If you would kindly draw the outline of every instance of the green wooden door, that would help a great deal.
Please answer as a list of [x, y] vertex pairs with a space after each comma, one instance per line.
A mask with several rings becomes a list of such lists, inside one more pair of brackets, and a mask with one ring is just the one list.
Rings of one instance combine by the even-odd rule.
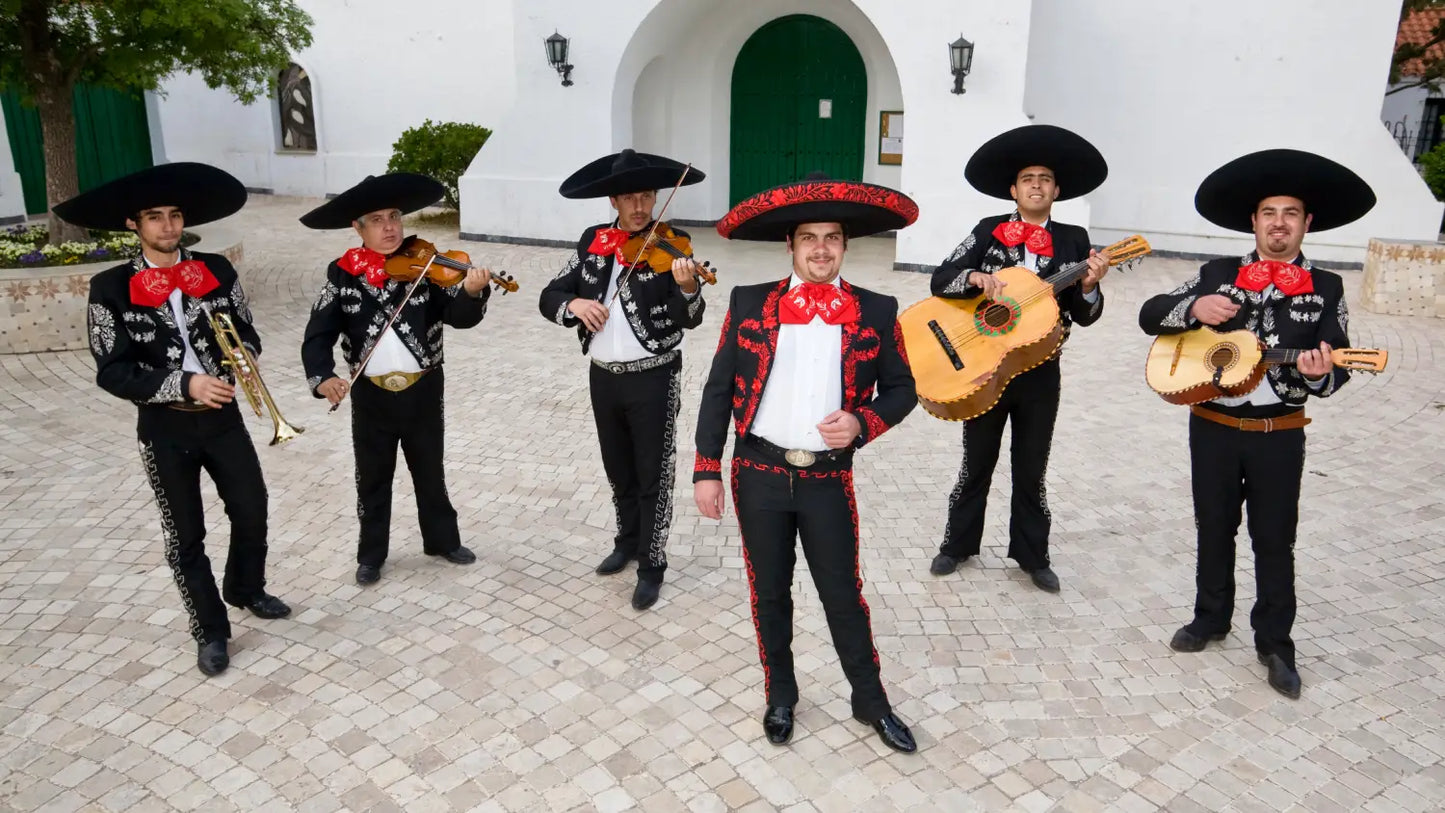
[[792, 15], [773, 20], [757, 30], [740, 50], [732, 73], [730, 203], [734, 204], [756, 192], [803, 178], [809, 172], [820, 171], [838, 179], [861, 180], [863, 171], [867, 90], [866, 68], [859, 52], [848, 36], [832, 22], [809, 15]]
[[[108, 181], [151, 166], [153, 162], [147, 116], [143, 96], [98, 87], [77, 86], [72, 97], [76, 128], [76, 155], [80, 189], [84, 191]], [[38, 112], [34, 108], [22, 106], [16, 93], [7, 91], [0, 94], [15, 169], [21, 176], [26, 212], [39, 215], [47, 210], [42, 134]]]

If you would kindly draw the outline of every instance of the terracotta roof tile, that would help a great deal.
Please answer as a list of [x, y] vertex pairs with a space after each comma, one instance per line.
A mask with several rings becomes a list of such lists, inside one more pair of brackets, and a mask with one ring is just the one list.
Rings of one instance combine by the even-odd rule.
[[[1428, 41], [1436, 24], [1445, 16], [1445, 9], [1428, 9], [1415, 12], [1403, 18], [1398, 29], [1396, 45], [1407, 43], [1423, 43]], [[1414, 60], [1404, 65], [1401, 72], [1403, 76], [1418, 75], [1421, 69], [1420, 60]], [[1438, 44], [1427, 50], [1427, 57], [1438, 58], [1445, 55], [1445, 44]]]

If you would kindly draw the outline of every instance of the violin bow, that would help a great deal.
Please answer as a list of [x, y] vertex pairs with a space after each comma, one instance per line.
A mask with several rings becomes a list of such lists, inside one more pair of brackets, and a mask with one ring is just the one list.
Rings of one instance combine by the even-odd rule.
[[[434, 252], [421, 272], [408, 288], [402, 300], [392, 313], [370, 348], [354, 370], [348, 382], [347, 394], [350, 394], [352, 388], [358, 379], [363, 373], [370, 359], [379, 346], [381, 338], [390, 330], [419, 285], [427, 278], [427, 274], [437, 255]], [[333, 413], [340, 407], [340, 400], [328, 410], [328, 414]]]
[[654, 219], [652, 226], [642, 246], [619, 280], [617, 289], [609, 303], [618, 297], [629, 275], [654, 241], [659, 226], [663, 221], [663, 217], [673, 199], [683, 183], [691, 169], [691, 164], [688, 162], [674, 187], [671, 191], [661, 210]]

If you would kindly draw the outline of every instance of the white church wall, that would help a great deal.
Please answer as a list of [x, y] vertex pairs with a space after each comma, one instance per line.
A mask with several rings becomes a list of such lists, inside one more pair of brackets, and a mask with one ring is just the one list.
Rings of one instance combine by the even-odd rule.
[[1426, 87], [1410, 87], [1385, 96], [1381, 106], [1381, 120], [1393, 139], [1402, 146], [1404, 153], [1413, 160], [1416, 145], [1424, 120], [1426, 100], [1441, 96], [1438, 92], [1433, 93]]
[[[1198, 183], [1214, 168], [1249, 151], [1285, 146], [1317, 152], [1349, 166], [1372, 184], [1380, 203], [1358, 223], [1307, 238], [1306, 250], [1317, 259], [1360, 263], [1368, 238], [1435, 240], [1443, 211], [1380, 122], [1380, 100], [1398, 20], [1398, 4], [1308, 0], [1179, 0], [1035, 0], [1026, 108], [1035, 121], [1069, 127], [1091, 139], [1110, 161], [1110, 178], [1092, 196], [1094, 242], [1105, 242], [1135, 231], [1145, 234], [1157, 249], [1206, 254], [1243, 252], [1253, 241], [1212, 226], [1192, 209]], [[1147, 25], [1122, 25], [1123, 20], [1149, 21]]]
[[216, 163], [241, 178], [247, 186], [283, 194], [320, 195], [340, 192], [368, 174], [384, 172], [394, 142], [402, 131], [426, 120], [471, 122], [494, 128], [514, 95], [510, 0], [411, 0], [403, 7], [382, 3], [338, 3], [325, 0], [301, 0], [300, 4], [313, 18], [314, 45], [294, 57], [311, 78], [319, 148], [313, 153], [279, 150], [279, 123], [274, 95], [245, 107], [221, 90], [210, 90], [197, 76], [178, 76], [167, 82], [151, 123], [168, 161], [196, 160]]
[[4, 110], [0, 108], [0, 226], [23, 221], [26, 216], [21, 178], [18, 172], [14, 171], [14, 162], [5, 128]]

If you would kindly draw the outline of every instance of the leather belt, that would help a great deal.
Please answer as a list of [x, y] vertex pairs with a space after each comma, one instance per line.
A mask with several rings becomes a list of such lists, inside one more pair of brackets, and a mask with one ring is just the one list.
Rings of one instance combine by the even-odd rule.
[[216, 409], [205, 404], [195, 402], [185, 401], [167, 404], [168, 408], [173, 410], [190, 413], [202, 413]]
[[1303, 408], [1277, 417], [1267, 418], [1241, 418], [1225, 415], [1216, 411], [1196, 405], [1191, 407], [1192, 414], [1208, 421], [1246, 432], [1270, 432], [1302, 428], [1310, 423], [1312, 419], [1306, 417]]
[[671, 363], [680, 356], [680, 350], [674, 349], [663, 354], [626, 362], [605, 362], [592, 357], [591, 361], [593, 365], [608, 372], [615, 374], [643, 372], [665, 366]]
[[789, 464], [797, 468], [808, 468], [822, 461], [837, 461], [853, 453], [851, 448], [816, 451], [800, 449], [787, 449], [750, 433], [742, 438], [746, 444], [756, 449], [781, 458]]
[[401, 392], [413, 385], [423, 377], [427, 371], [423, 370], [418, 372], [394, 372], [373, 376], [369, 375], [365, 377], [379, 388], [392, 392]]

